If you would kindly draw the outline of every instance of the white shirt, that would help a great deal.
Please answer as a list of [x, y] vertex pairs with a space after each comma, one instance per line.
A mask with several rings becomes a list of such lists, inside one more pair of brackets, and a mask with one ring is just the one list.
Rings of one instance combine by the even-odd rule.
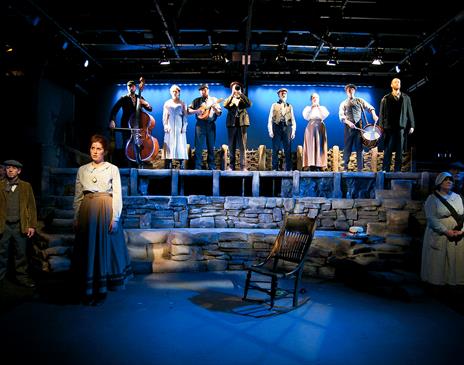
[[103, 162], [101, 166], [97, 167], [94, 167], [92, 162], [80, 167], [77, 173], [75, 187], [74, 205], [75, 217], [76, 219], [84, 196], [84, 191], [97, 192], [104, 192], [112, 194], [113, 216], [113, 221], [119, 221], [122, 210], [122, 194], [120, 174], [118, 167], [108, 162]]

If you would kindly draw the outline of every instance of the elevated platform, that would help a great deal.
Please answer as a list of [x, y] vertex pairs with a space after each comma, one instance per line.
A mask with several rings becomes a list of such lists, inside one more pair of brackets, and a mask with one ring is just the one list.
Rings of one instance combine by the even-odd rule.
[[[203, 170], [151, 169], [133, 169], [120, 169], [123, 187], [123, 194], [127, 196], [187, 196], [191, 195], [261, 197], [315, 197], [338, 198], [375, 198], [375, 190], [386, 190], [391, 189], [394, 183], [411, 185], [411, 191], [414, 196], [422, 197], [428, 195], [436, 173], [420, 172], [338, 172], [280, 171], [237, 171]], [[42, 172], [42, 196], [55, 195], [73, 195], [75, 178], [77, 172], [76, 168], [46, 168]]]

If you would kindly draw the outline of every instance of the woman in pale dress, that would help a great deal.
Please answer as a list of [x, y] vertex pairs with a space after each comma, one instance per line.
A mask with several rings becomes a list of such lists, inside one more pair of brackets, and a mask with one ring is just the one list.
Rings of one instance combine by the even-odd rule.
[[180, 94], [181, 88], [177, 85], [172, 85], [170, 89], [171, 99], [165, 102], [163, 108], [163, 123], [165, 135], [164, 136], [164, 157], [166, 160], [166, 167], [171, 168], [173, 159], [181, 160], [181, 168], [184, 168], [184, 160], [188, 159], [186, 135], [187, 127], [187, 109], [185, 103], [180, 100]]
[[308, 168], [313, 171], [320, 171], [327, 167], [327, 135], [324, 120], [329, 114], [327, 108], [319, 104], [319, 95], [314, 92], [311, 96], [312, 105], [305, 107], [302, 114], [304, 119], [308, 121], [304, 136], [303, 157], [303, 168]]
[[130, 260], [120, 220], [122, 209], [122, 196], [121, 181], [118, 167], [103, 160], [108, 151], [108, 143], [105, 137], [95, 134], [91, 139], [90, 155], [93, 161], [78, 168], [75, 185], [74, 208], [75, 213], [74, 226], [76, 231], [73, 266], [78, 284], [81, 298], [85, 304], [96, 304], [101, 303], [106, 299], [107, 290], [115, 290], [124, 288], [126, 282], [132, 275]]
[[453, 184], [453, 178], [451, 174], [447, 172], [442, 172], [437, 177], [435, 181], [435, 192], [429, 195], [425, 203], [425, 211], [427, 219], [427, 224], [424, 236], [422, 252], [421, 279], [424, 281], [435, 286], [444, 286], [442, 285], [459, 286], [462, 291], [464, 283], [464, 243], [462, 227], [459, 230], [457, 223], [449, 209], [440, 199], [442, 199], [450, 204], [461, 218], [464, 213], [464, 209], [461, 196], [452, 192]]

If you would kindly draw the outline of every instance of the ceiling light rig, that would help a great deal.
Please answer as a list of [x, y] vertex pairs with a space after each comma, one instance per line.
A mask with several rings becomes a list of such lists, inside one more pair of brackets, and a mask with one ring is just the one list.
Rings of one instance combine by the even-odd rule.
[[222, 63], [227, 63], [231, 61], [225, 56], [221, 45], [219, 44], [214, 44], [212, 45], [211, 54], [211, 59], [213, 62], [221, 64]]

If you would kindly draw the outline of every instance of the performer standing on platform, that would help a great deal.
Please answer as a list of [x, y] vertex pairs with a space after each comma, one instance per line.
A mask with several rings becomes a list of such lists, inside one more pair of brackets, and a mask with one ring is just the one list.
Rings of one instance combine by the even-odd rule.
[[[110, 115], [110, 119], [109, 128], [116, 128], [115, 119], [118, 112], [122, 107], [123, 112], [122, 116], [120, 120], [120, 127], [124, 128], [128, 128], [128, 122], [132, 114], [134, 114], [136, 110], [137, 100], [138, 95], [136, 93], [136, 82], [131, 80], [127, 82], [127, 87], [128, 93], [125, 95], [120, 97], [114, 105], [111, 110]], [[143, 108], [151, 112], [152, 108], [151, 106], [142, 96], [140, 102]]]
[[291, 141], [295, 138], [296, 124], [292, 105], [287, 102], [287, 98], [288, 90], [285, 88], [281, 88], [276, 92], [280, 100], [272, 104], [268, 119], [268, 129], [269, 135], [272, 140], [273, 149], [272, 156], [272, 170], [278, 170], [279, 161], [278, 156], [279, 148], [283, 145], [285, 157], [285, 168], [288, 172], [292, 170], [291, 148]]
[[348, 98], [341, 102], [339, 109], [339, 119], [345, 125], [344, 130], [344, 150], [343, 152], [345, 171], [348, 171], [348, 165], [353, 148], [356, 152], [357, 160], [357, 170], [362, 172], [363, 166], [363, 158], [362, 151], [363, 151], [361, 135], [356, 128], [362, 128], [362, 118], [363, 110], [368, 110], [376, 123], [378, 119], [374, 107], [361, 98], [356, 98], [355, 94], [357, 87], [353, 84], [347, 84], [344, 88]]
[[328, 148], [326, 127], [324, 121], [328, 117], [329, 113], [326, 107], [320, 105], [319, 96], [316, 92], [311, 95], [312, 106], [306, 106], [303, 111], [303, 118], [308, 121], [304, 136], [303, 157], [303, 168], [308, 167], [313, 171], [320, 171], [327, 167], [327, 160]]
[[13, 265], [15, 277], [18, 284], [30, 288], [35, 287], [35, 283], [28, 275], [27, 245], [28, 239], [32, 237], [35, 233], [37, 225], [37, 214], [34, 194], [31, 185], [27, 182], [20, 180], [19, 176], [22, 170], [23, 165], [19, 162], [15, 160], [8, 160], [3, 163], [6, 170], [6, 178], [0, 181], [0, 287], [4, 280], [8, 267], [8, 256], [10, 241], [14, 242], [15, 248], [14, 261]]
[[237, 81], [233, 81], [230, 85], [231, 90], [231, 94], [224, 102], [224, 106], [228, 111], [226, 123], [228, 134], [228, 141], [230, 153], [230, 163], [229, 170], [235, 170], [235, 151], [238, 143], [240, 151], [240, 169], [247, 172], [246, 161], [247, 137], [247, 129], [250, 124], [250, 120], [247, 110], [253, 104], [243, 92], [243, 85]]
[[464, 211], [463, 202], [461, 196], [452, 192], [453, 184], [453, 178], [451, 174], [447, 172], [442, 172], [436, 177], [435, 184], [435, 191], [429, 195], [425, 203], [425, 211], [427, 219], [427, 225], [424, 236], [422, 254], [421, 277], [423, 281], [436, 286], [440, 286], [447, 285], [464, 287], [464, 235], [462, 223], [464, 218]]
[[208, 84], [202, 84], [199, 88], [200, 94], [201, 96], [193, 100], [188, 109], [189, 114], [196, 114], [195, 141], [195, 169], [201, 169], [202, 165], [202, 152], [206, 143], [207, 151], [207, 159], [208, 169], [212, 170], [216, 169], [216, 166], [214, 156], [214, 147], [216, 136], [216, 120], [222, 113], [222, 108], [218, 103], [218, 99], [209, 95], [209, 88]]
[[[131, 116], [133, 114], [136, 112], [137, 100], [138, 96], [136, 92], [136, 82], [132, 80], [127, 82], [127, 88], [128, 94], [121, 96], [118, 100], [113, 106], [110, 113], [110, 117], [109, 128], [112, 129], [116, 128], [115, 118], [119, 110], [122, 108], [122, 115], [120, 121], [120, 128], [128, 128], [128, 123]], [[142, 96], [140, 99], [140, 103], [142, 107], [148, 111], [152, 112], [152, 107]], [[118, 159], [122, 161], [124, 156], [123, 149], [118, 148], [117, 151]]]
[[181, 160], [181, 168], [185, 168], [185, 162], [188, 158], [186, 135], [187, 127], [188, 124], [187, 117], [188, 112], [185, 103], [180, 98], [181, 88], [177, 85], [172, 85], [170, 89], [171, 98], [164, 103], [163, 110], [164, 141], [164, 154], [166, 161], [166, 168], [171, 168], [173, 159]]
[[384, 148], [383, 171], [390, 171], [391, 158], [393, 150], [395, 154], [394, 172], [401, 172], [403, 148], [405, 138], [404, 131], [409, 128], [408, 133], [410, 134], [414, 133], [415, 123], [410, 96], [400, 91], [401, 85], [400, 79], [394, 78], [391, 83], [392, 92], [384, 96], [381, 101], [379, 115], [379, 125], [384, 129]]
[[105, 300], [108, 289], [115, 290], [123, 288], [128, 278], [132, 275], [129, 257], [120, 220], [122, 209], [122, 194], [120, 174], [118, 167], [104, 160], [108, 147], [108, 143], [105, 137], [95, 134], [91, 139], [90, 154], [93, 161], [82, 166], [78, 169], [75, 185], [74, 208], [76, 237], [75, 241], [73, 266], [79, 286], [79, 292], [85, 304], [100, 304]]

